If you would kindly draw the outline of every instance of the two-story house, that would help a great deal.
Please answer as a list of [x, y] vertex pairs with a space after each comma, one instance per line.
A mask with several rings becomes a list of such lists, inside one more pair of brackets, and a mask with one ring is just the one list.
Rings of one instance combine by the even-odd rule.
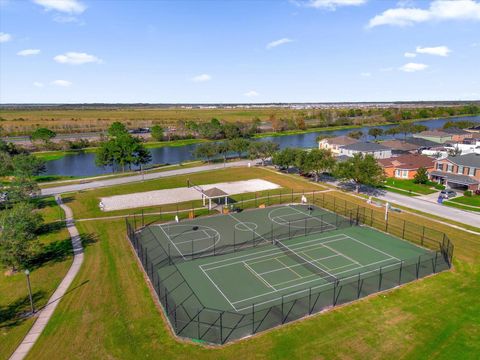
[[372, 142], [358, 142], [353, 144], [344, 146], [340, 149], [340, 155], [352, 157], [356, 154], [360, 153], [364, 155], [371, 154], [374, 158], [379, 159], [390, 158], [392, 155], [392, 150], [385, 146]]
[[415, 176], [419, 168], [424, 168], [428, 171], [434, 170], [434, 164], [435, 160], [432, 158], [427, 156], [416, 154], [408, 154], [394, 157], [384, 159], [379, 159], [378, 162], [384, 170], [386, 176], [389, 177], [403, 179], [413, 179]]
[[431, 179], [452, 188], [466, 190], [476, 190], [480, 189], [480, 154], [471, 153], [469, 154], [463, 155], [436, 160], [434, 170], [429, 173]]
[[340, 153], [340, 149], [345, 146], [348, 145], [354, 144], [359, 142], [358, 140], [351, 138], [347, 136], [336, 136], [338, 137], [320, 139], [319, 144], [319, 149], [324, 149], [329, 150], [334, 154], [338, 154]]

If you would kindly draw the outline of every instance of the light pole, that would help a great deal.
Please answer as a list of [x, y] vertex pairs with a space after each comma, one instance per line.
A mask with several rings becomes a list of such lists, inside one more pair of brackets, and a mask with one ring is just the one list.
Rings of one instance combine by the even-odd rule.
[[30, 282], [30, 276], [29, 278], [30, 273], [28, 269], [24, 271], [26, 272], [25, 273], [27, 278], [27, 283], [29, 294], [30, 303], [31, 307], [31, 313], [34, 314], [35, 312], [35, 311], [32, 294]]

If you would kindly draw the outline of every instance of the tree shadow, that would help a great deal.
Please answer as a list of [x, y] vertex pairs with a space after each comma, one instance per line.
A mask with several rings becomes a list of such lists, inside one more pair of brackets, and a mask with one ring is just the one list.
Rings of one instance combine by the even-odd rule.
[[36, 198], [32, 199], [32, 200], [34, 204], [37, 209], [43, 209], [49, 207], [53, 207], [57, 206], [56, 200], [50, 197], [48, 198]]
[[57, 221], [53, 222], [47, 223], [41, 225], [37, 232], [37, 235], [40, 235], [45, 234], [58, 232], [65, 228], [65, 226], [66, 226], [64, 221]]
[[75, 197], [73, 196], [62, 196], [62, 202], [65, 204], [72, 203], [70, 202], [74, 201]]
[[[5, 306], [0, 306], [0, 329], [5, 328], [9, 328], [14, 327], [20, 324], [27, 319], [30, 312], [30, 302], [29, 297], [30, 296], [26, 295]], [[34, 304], [37, 303], [46, 297], [46, 293], [42, 290], [43, 291], [37, 291], [32, 294]]]
[[[65, 260], [69, 257], [73, 255], [72, 243], [70, 238], [61, 240], [50, 243], [48, 245], [42, 246], [40, 251], [30, 260], [28, 267], [31, 270], [39, 268], [49, 263], [61, 262]], [[98, 241], [98, 237], [93, 234], [81, 234], [80, 237], [84, 248]]]

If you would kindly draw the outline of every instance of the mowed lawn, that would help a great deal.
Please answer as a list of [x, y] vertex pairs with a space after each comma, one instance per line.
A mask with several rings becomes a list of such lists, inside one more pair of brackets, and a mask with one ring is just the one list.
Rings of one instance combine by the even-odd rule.
[[[61, 302], [49, 324], [30, 354], [28, 359], [78, 359], [95, 358], [136, 359], [141, 358], [164, 359], [289, 359], [323, 358], [333, 359], [390, 359], [394, 358], [415, 359], [433, 358], [438, 359], [476, 359], [480, 350], [480, 303], [478, 299], [480, 292], [480, 237], [442, 224], [430, 223], [436, 228], [447, 233], [456, 246], [454, 269], [407, 285], [403, 287], [349, 304], [223, 347], [208, 347], [175, 339], [169, 331], [161, 314], [154, 301], [125, 234], [124, 220], [78, 222], [79, 231], [87, 237], [94, 237], [98, 240], [86, 248], [85, 262], [73, 285], [73, 290]], [[410, 214], [402, 214], [406, 219], [423, 225], [426, 219]], [[354, 202], [361, 200], [340, 194]]]
[[[64, 202], [73, 209], [76, 219], [132, 214], [135, 210], [131, 209], [104, 212], [99, 209], [99, 202], [101, 197], [157, 190], [174, 188], [187, 186], [187, 179], [198, 185], [217, 183], [231, 181], [238, 181], [258, 178], [273, 182], [281, 186], [285, 189], [297, 191], [306, 191], [321, 190], [326, 188], [293, 176], [287, 176], [259, 167], [252, 168], [242, 167], [235, 167], [184, 175], [128, 184], [112, 187], [104, 188], [72, 194], [63, 195]], [[147, 211], [157, 212], [162, 211], [172, 211], [176, 209], [176, 204], [168, 206], [163, 205], [157, 207], [143, 208]], [[191, 208], [192, 202], [194, 207], [201, 206], [201, 200], [181, 204], [180, 208]], [[260, 191], [257, 195], [261, 196]], [[265, 196], [267, 192], [263, 192]]]
[[[37, 203], [41, 207], [38, 211], [42, 214], [48, 227], [39, 239], [42, 246], [41, 255], [35, 265], [29, 268], [34, 302], [37, 308], [44, 306], [67, 272], [72, 260], [71, 241], [67, 230], [63, 223], [55, 222], [63, 212], [56, 204], [53, 198], [48, 198]], [[25, 273], [21, 272], [8, 276], [4, 275], [5, 269], [0, 268], [0, 359], [7, 359], [27, 333], [33, 324], [33, 318], [24, 319], [21, 315], [29, 311], [30, 307]]]

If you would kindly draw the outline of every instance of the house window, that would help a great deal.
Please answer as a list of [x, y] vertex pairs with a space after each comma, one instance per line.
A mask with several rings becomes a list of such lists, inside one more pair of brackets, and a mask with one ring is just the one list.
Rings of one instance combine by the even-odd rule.
[[462, 166], [458, 166], [458, 174], [463, 174], [463, 171], [464, 167]]
[[476, 168], [472, 167], [469, 169], [468, 175], [470, 176], [474, 176], [475, 174], [475, 169]]
[[443, 164], [441, 163], [437, 163], [437, 170], [443, 171]]
[[453, 165], [451, 164], [447, 164], [447, 172], [452, 172], [453, 168]]
[[395, 177], [400, 178], [408, 178], [408, 170], [402, 170], [396, 169], [395, 172]]

